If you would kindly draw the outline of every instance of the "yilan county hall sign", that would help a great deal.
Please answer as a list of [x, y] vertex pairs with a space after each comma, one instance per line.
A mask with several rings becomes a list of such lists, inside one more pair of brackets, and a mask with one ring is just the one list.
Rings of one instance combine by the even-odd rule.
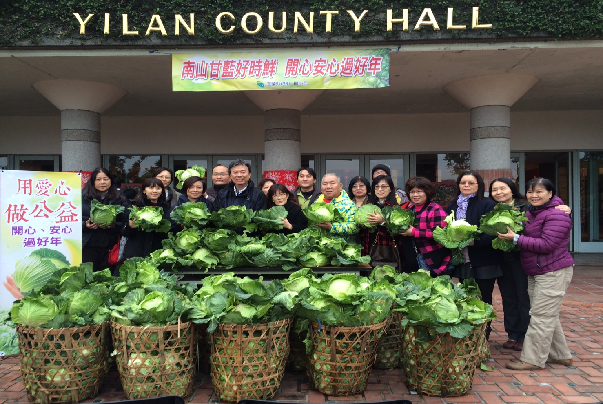
[[[286, 11], [281, 12], [277, 22], [273, 11], [263, 16], [256, 12], [248, 12], [239, 19], [240, 29], [245, 33], [251, 35], [257, 34], [266, 29], [275, 34], [280, 34], [292, 29], [293, 33], [304, 33], [311, 34], [315, 33], [315, 22], [319, 19], [324, 19], [324, 33], [332, 32], [332, 24], [334, 20], [339, 18], [341, 23], [354, 24], [354, 32], [360, 32], [362, 22], [369, 10], [356, 11], [347, 9], [345, 13], [337, 11], [324, 11], [303, 13], [297, 11], [293, 12], [293, 27], [287, 26], [288, 16]], [[439, 32], [444, 26], [446, 30], [475, 30], [492, 28], [492, 24], [483, 23], [479, 22], [479, 7], [472, 7], [471, 21], [456, 21], [454, 8], [447, 8], [447, 17], [445, 23], [437, 20], [431, 8], [424, 8], [413, 26], [409, 20], [409, 9], [398, 10], [388, 9], [383, 17], [384, 28], [389, 32], [397, 27], [403, 31], [429, 29]], [[129, 25], [129, 14], [121, 14], [121, 35], [148, 36], [155, 32], [167, 37], [168, 32], [160, 15], [154, 13], [149, 20], [146, 31], [139, 30]], [[103, 34], [108, 35], [116, 30], [112, 20], [115, 16], [108, 12], [103, 15], [73, 13], [79, 24], [81, 36], [92, 31], [88, 24], [96, 19], [101, 18], [103, 22]], [[173, 35], [178, 36], [182, 33], [189, 35], [195, 35], [195, 14], [191, 12], [187, 18], [180, 14], [174, 14]], [[220, 12], [215, 19], [215, 28], [222, 34], [232, 34], [236, 29], [237, 16], [230, 12]]]

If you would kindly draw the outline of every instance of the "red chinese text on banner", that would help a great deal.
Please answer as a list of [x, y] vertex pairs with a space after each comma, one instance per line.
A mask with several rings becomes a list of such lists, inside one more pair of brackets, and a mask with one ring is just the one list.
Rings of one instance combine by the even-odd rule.
[[298, 185], [297, 180], [297, 170], [274, 170], [272, 171], [264, 171], [263, 178], [269, 178], [275, 180], [277, 183], [285, 185], [291, 192], [296, 189]]

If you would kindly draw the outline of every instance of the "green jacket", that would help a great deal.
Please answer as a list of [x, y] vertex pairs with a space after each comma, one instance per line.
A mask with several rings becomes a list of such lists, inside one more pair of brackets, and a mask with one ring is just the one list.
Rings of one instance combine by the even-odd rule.
[[[358, 227], [354, 220], [354, 216], [357, 210], [356, 205], [351, 200], [345, 190], [342, 190], [341, 195], [330, 202], [336, 207], [343, 217], [343, 221], [332, 223], [330, 233], [344, 238], [348, 241], [353, 241], [353, 237], [358, 231]], [[324, 202], [324, 195], [322, 193], [316, 200], [316, 202]]]
[[303, 194], [300, 187], [297, 187], [296, 192], [296, 196], [297, 194], [299, 204], [302, 209], [306, 208], [314, 202], [315, 202], [318, 197], [321, 193], [320, 194], [320, 189], [315, 189], [313, 193], [310, 197], [306, 199]]

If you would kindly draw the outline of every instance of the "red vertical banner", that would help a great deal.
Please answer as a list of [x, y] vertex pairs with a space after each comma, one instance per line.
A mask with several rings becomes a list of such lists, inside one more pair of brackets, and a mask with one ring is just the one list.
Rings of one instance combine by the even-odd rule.
[[272, 171], [264, 171], [263, 178], [268, 178], [273, 179], [277, 183], [285, 185], [291, 192], [296, 189], [298, 185], [297, 180], [297, 170], [274, 170]]
[[81, 184], [82, 188], [83, 188], [91, 176], [92, 171], [65, 171], [63, 172], [68, 172], [79, 173], [79, 174], [81, 177]]

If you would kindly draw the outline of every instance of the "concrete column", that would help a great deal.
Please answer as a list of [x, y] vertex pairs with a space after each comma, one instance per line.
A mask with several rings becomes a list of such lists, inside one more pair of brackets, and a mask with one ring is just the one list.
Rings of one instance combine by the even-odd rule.
[[296, 170], [301, 166], [301, 153], [300, 149], [301, 135], [301, 111], [294, 109], [286, 109], [280, 108], [265, 111], [264, 119], [265, 127], [264, 137], [265, 139], [265, 150], [264, 171], [285, 170], [291, 171]]
[[257, 90], [244, 92], [253, 102], [265, 111], [264, 119], [265, 125], [264, 137], [265, 141], [264, 177], [271, 178], [286, 185], [289, 189], [293, 189], [297, 186], [296, 171], [301, 165], [301, 111], [322, 94], [325, 90], [271, 90], [261, 91]]
[[492, 179], [502, 177], [510, 178], [511, 174], [510, 165], [510, 135], [511, 131], [510, 122], [510, 107], [506, 106], [484, 106], [471, 109], [471, 120], [470, 139], [471, 141], [470, 158], [471, 169], [479, 171], [488, 186]]
[[471, 169], [479, 172], [484, 179], [487, 188], [492, 180], [499, 177], [511, 177], [510, 163], [510, 146], [511, 130], [510, 107], [534, 85], [540, 80], [534, 76], [525, 74], [514, 74], [504, 73], [463, 79], [447, 84], [443, 89], [470, 110], [470, 132], [471, 148], [470, 163]]
[[76, 80], [57, 79], [35, 82], [32, 86], [37, 90], [61, 111], [62, 171], [92, 171], [97, 167], [101, 166], [101, 114], [126, 94], [124, 89], [109, 84]]
[[62, 157], [63, 155], [62, 167], [63, 171], [91, 171], [95, 168], [101, 166], [100, 133], [101, 122], [99, 113], [89, 111], [68, 109], [61, 111], [61, 125]]

